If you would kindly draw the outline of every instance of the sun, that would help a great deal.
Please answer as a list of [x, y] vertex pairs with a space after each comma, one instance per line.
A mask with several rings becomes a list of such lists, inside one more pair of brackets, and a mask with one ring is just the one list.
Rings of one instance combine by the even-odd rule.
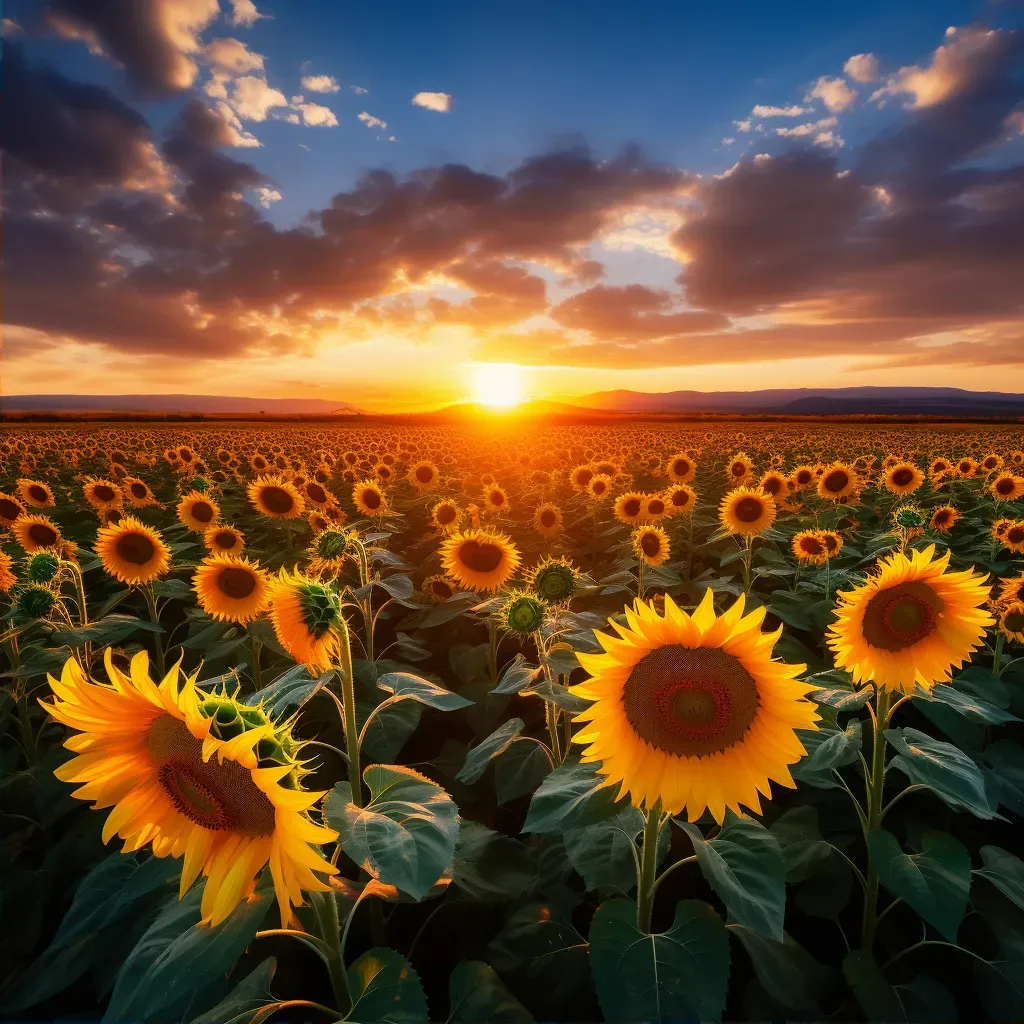
[[522, 402], [524, 398], [524, 382], [522, 368], [515, 364], [478, 364], [473, 367], [473, 399], [484, 405], [499, 408], [509, 408]]

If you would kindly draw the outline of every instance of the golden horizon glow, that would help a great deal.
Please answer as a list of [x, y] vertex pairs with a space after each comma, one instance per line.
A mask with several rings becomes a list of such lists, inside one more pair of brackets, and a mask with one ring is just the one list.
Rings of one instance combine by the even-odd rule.
[[478, 364], [473, 367], [473, 400], [493, 408], [510, 408], [521, 403], [525, 397], [524, 377], [522, 367], [515, 364]]

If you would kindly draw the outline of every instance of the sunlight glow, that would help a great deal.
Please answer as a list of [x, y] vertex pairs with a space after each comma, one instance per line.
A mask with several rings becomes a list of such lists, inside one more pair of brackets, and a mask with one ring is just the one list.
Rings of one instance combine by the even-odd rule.
[[524, 382], [522, 368], [515, 364], [478, 364], [473, 369], [473, 399], [482, 404], [493, 407], [508, 408], [519, 404], [524, 398]]

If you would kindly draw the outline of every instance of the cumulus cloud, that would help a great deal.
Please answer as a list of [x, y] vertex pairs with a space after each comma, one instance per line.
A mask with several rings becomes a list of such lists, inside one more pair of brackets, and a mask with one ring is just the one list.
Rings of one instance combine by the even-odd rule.
[[357, 85], [353, 85], [351, 88], [352, 92], [358, 95], [363, 95], [368, 94], [369, 90], [365, 88], [361, 87]]
[[301, 81], [303, 88], [311, 92], [324, 93], [334, 93], [340, 91], [340, 86], [334, 77], [326, 74], [304, 76]]
[[319, 104], [308, 102], [299, 102], [295, 106], [301, 116], [303, 123], [307, 125], [329, 127], [338, 125], [337, 116], [327, 107]]
[[387, 122], [364, 111], [357, 115], [359, 120], [371, 128], [387, 129]]
[[243, 27], [250, 27], [258, 20], [269, 17], [259, 12], [255, 5], [254, 0], [230, 0], [231, 12], [229, 20], [232, 25]]
[[856, 100], [857, 94], [846, 82], [843, 78], [823, 76], [818, 78], [814, 85], [805, 97], [805, 101], [820, 100], [830, 112], [841, 112], [853, 106]]
[[747, 133], [752, 130], [752, 120], [748, 118], [743, 120], [737, 120], [733, 122], [739, 132]]
[[450, 94], [439, 92], [420, 92], [415, 94], [412, 100], [412, 104], [438, 112], [448, 112], [451, 108], [452, 98]]
[[757, 105], [752, 108], [751, 117], [761, 118], [776, 117], [796, 117], [810, 112], [809, 108], [802, 107], [797, 105], [781, 106]]
[[253, 71], [264, 72], [264, 56], [249, 50], [243, 42], [233, 38], [219, 38], [213, 40], [204, 47], [203, 54], [215, 77], [222, 78], [237, 76]]
[[256, 189], [256, 192], [260, 205], [269, 210], [272, 203], [282, 200], [282, 195], [279, 190], [264, 186]]
[[776, 134], [782, 137], [804, 137], [812, 135], [818, 132], [836, 125], [837, 121], [837, 117], [827, 117], [814, 122], [810, 122], [790, 127], [779, 127], [774, 130]]
[[0, 22], [0, 35], [7, 37], [19, 34], [24, 30], [21, 27], [15, 20], [5, 17]]
[[844, 72], [851, 79], [859, 83], [871, 83], [879, 78], [879, 59], [872, 53], [862, 53], [850, 57], [844, 64]]
[[282, 92], [269, 86], [265, 79], [248, 75], [234, 80], [231, 84], [230, 105], [240, 118], [260, 122], [266, 120], [268, 111], [274, 108], [288, 106], [288, 100]]

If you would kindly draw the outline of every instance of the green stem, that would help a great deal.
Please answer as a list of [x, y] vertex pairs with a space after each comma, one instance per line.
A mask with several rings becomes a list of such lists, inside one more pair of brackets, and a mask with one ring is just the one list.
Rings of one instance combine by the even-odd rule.
[[[867, 833], [880, 829], [884, 810], [883, 798], [885, 767], [885, 741], [884, 732], [888, 725], [890, 714], [890, 693], [885, 687], [876, 687], [876, 706], [874, 719], [872, 761], [870, 782]], [[879, 879], [875, 864], [868, 854], [868, 871], [862, 927], [861, 948], [870, 953], [872, 949], [877, 925], [877, 903]]]
[[645, 562], [642, 556], [638, 556], [638, 598], [643, 599], [645, 594], [645, 585], [644, 581], [645, 569]]
[[262, 689], [262, 676], [260, 660], [263, 645], [250, 633], [253, 679], [257, 691]]
[[327, 964], [337, 1008], [344, 1013], [351, 1007], [351, 998], [342, 950], [340, 926], [335, 894], [332, 890], [327, 892], [311, 892], [309, 896], [325, 947]]
[[[146, 601], [150, 620], [154, 625], [159, 625], [159, 615], [155, 593], [151, 584], [146, 584], [141, 588]], [[162, 635], [158, 632], [154, 632], [153, 636], [157, 669], [160, 680], [165, 676], [165, 662]]]
[[1003, 648], [1005, 639], [1004, 634], [1000, 631], [997, 635], [993, 655], [993, 662], [992, 671], [993, 675], [999, 677], [1001, 672], [1000, 666]]
[[749, 597], [750, 589], [751, 565], [752, 561], [753, 539], [751, 535], [747, 534], [744, 540], [745, 546], [744, 571], [744, 595]]
[[637, 929], [644, 934], [650, 934], [654, 898], [656, 886], [657, 843], [662, 814], [660, 798], [652, 808], [646, 811], [640, 869], [638, 880], [637, 905]]
[[359, 745], [359, 734], [357, 725], [353, 666], [350, 639], [347, 624], [342, 616], [341, 625], [341, 663], [339, 667], [339, 674], [341, 684], [345, 739], [349, 765], [349, 777], [352, 801], [358, 808], [363, 806], [362, 782]]
[[560, 737], [558, 726], [558, 720], [559, 710], [553, 701], [545, 701], [546, 720], [552, 752], [558, 764], [561, 764], [564, 759], [564, 755], [561, 748]]

